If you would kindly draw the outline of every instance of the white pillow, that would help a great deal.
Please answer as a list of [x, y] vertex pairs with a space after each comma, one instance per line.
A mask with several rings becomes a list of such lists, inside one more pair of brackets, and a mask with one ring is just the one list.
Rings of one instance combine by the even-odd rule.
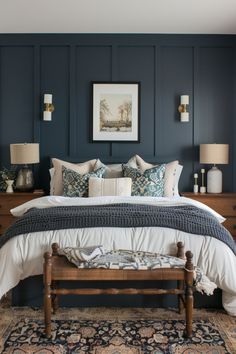
[[110, 164], [106, 165], [103, 163], [98, 159], [97, 160], [95, 165], [95, 169], [97, 169], [101, 167], [105, 167], [106, 168], [104, 178], [118, 178], [123, 177], [123, 175], [122, 164]]
[[174, 186], [174, 196], [180, 196], [178, 186], [179, 181], [181, 173], [182, 173], [183, 167], [182, 165], [178, 164], [176, 170]]
[[52, 183], [52, 195], [63, 195], [63, 191], [62, 170], [62, 166], [63, 166], [78, 173], [82, 175], [93, 171], [95, 166], [96, 160], [96, 159], [91, 160], [81, 163], [76, 164], [68, 162], [54, 158], [52, 158], [52, 161], [54, 169], [54, 173]]
[[54, 173], [55, 169], [54, 168], [50, 168], [49, 170], [50, 178], [50, 195], [53, 195], [54, 185]]
[[[179, 195], [178, 190], [178, 183], [180, 175], [182, 171], [182, 167], [178, 168], [178, 160], [167, 163], [166, 164], [166, 168], [164, 180], [164, 197], [168, 197], [177, 196]], [[155, 165], [145, 162], [139, 155], [135, 155], [129, 160], [127, 164], [131, 167], [134, 168], [138, 168], [143, 172], [146, 170], [159, 165]], [[178, 169], [178, 173], [177, 174], [177, 169]]]
[[127, 177], [119, 178], [104, 178], [90, 177], [89, 182], [89, 197], [111, 196], [131, 196], [132, 179]]

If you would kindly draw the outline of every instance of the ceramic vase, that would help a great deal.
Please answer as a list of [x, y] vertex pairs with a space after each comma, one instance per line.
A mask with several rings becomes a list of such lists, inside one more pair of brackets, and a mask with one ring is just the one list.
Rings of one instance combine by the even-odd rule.
[[13, 187], [14, 180], [7, 180], [5, 181], [7, 185], [6, 193], [13, 193], [14, 192]]

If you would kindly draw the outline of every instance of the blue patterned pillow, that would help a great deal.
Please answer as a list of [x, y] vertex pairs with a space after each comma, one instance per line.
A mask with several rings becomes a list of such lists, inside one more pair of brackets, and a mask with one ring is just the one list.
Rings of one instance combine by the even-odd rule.
[[105, 167], [102, 167], [94, 171], [84, 174], [83, 175], [78, 173], [63, 166], [62, 165], [63, 187], [63, 196], [70, 197], [88, 197], [88, 190], [89, 178], [92, 177], [97, 177], [102, 178], [105, 172]]
[[138, 169], [131, 167], [127, 165], [122, 165], [123, 169], [124, 177], [130, 177], [132, 180], [132, 196], [144, 196], [163, 197], [164, 193], [164, 184], [165, 168], [167, 165], [163, 164], [158, 166], [148, 169], [143, 172]]

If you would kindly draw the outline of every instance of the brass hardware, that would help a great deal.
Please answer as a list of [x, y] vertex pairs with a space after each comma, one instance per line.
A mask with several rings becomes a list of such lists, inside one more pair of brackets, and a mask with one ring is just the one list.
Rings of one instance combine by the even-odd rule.
[[180, 104], [182, 105], [179, 105], [178, 109], [179, 113], [182, 113], [187, 112], [187, 107], [186, 106], [188, 105], [184, 104]]
[[51, 112], [55, 111], [54, 110], [54, 108], [53, 104], [47, 103], [45, 103], [45, 107], [44, 111]]

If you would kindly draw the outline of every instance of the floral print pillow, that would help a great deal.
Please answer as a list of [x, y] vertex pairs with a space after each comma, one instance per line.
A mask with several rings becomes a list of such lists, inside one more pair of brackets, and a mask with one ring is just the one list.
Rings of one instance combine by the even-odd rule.
[[98, 168], [97, 170], [84, 174], [83, 175], [78, 173], [63, 166], [62, 166], [63, 188], [63, 196], [70, 197], [88, 197], [89, 178], [92, 177], [97, 177], [102, 178], [105, 172], [105, 167]]
[[127, 165], [122, 165], [123, 169], [124, 177], [130, 177], [132, 180], [132, 196], [141, 196], [164, 197], [164, 183], [165, 169], [166, 165], [163, 164], [158, 166], [148, 169], [143, 172], [138, 169], [131, 167]]

